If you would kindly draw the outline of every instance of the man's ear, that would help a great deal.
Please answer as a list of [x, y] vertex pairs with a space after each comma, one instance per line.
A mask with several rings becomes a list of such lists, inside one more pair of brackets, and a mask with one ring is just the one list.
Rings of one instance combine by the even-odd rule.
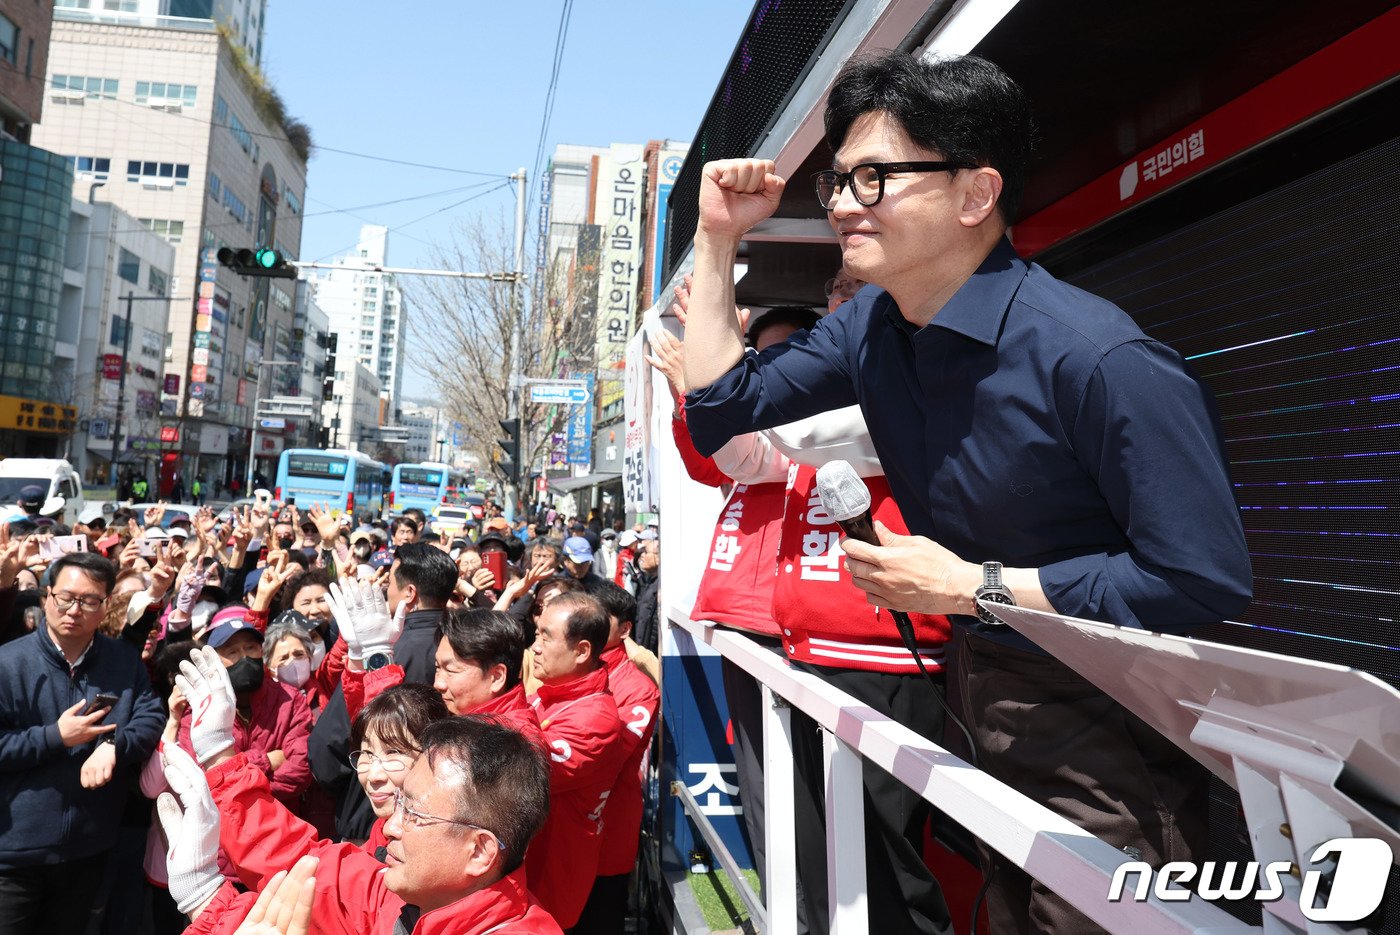
[[998, 170], [985, 166], [970, 170], [965, 170], [967, 177], [962, 189], [963, 199], [958, 216], [959, 222], [967, 227], [976, 227], [996, 215], [996, 207], [1002, 193], [1004, 182]]
[[577, 663], [582, 664], [589, 662], [594, 656], [593, 648], [590, 641], [586, 639], [580, 639], [575, 645], [573, 649]]
[[634, 627], [634, 621], [628, 620], [624, 620], [619, 623], [618, 629], [620, 638], [623, 639], [630, 637]]
[[487, 671], [487, 678], [492, 690], [493, 695], [505, 686], [509, 673], [507, 666], [503, 663], [496, 663]]

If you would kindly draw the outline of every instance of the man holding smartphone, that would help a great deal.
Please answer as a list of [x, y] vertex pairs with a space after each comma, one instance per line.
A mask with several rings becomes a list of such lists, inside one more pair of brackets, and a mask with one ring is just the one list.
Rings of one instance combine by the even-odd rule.
[[51, 587], [43, 602], [45, 625], [0, 648], [0, 798], [8, 812], [0, 828], [0, 932], [83, 933], [110, 849], [115, 843], [128, 789], [157, 743], [166, 717], [136, 647], [97, 633], [118, 570], [111, 561], [93, 553], [81, 552], [61, 556], [50, 568]]

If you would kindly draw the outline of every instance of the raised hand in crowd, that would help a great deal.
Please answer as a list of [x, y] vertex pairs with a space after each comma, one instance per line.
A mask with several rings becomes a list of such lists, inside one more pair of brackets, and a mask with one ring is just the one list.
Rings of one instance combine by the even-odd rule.
[[[187, 753], [176, 744], [162, 741], [158, 753], [163, 757], [165, 778], [173, 792], [162, 792], [157, 799], [157, 812], [168, 843], [167, 866], [170, 894], [180, 912], [196, 919], [224, 882], [218, 863], [220, 818], [202, 769]], [[215, 654], [215, 665], [220, 665]]]
[[197, 562], [189, 564], [182, 578], [169, 619], [171, 626], [176, 629], [183, 629], [180, 625], [191, 619], [191, 612], [209, 578], [209, 569]]
[[10, 539], [8, 524], [0, 524], [0, 530], [3, 530], [3, 541], [0, 541], [0, 591], [14, 586], [19, 572], [33, 563], [38, 551], [38, 539], [32, 536], [19, 539]]
[[368, 582], [332, 582], [327, 600], [342, 637], [346, 641], [347, 659], [350, 668], [356, 668], [371, 655], [391, 652], [402, 631], [407, 610], [407, 602], [402, 601], [391, 615], [384, 591]]
[[539, 583], [556, 575], [557, 568], [551, 555], [536, 560], [525, 575], [514, 579], [504, 586], [494, 608], [499, 611], [507, 610], [515, 600], [532, 589]]
[[147, 528], [158, 526], [166, 511], [165, 502], [161, 500], [157, 505], [145, 508], [143, 516], [144, 524]]
[[334, 516], [326, 503], [313, 505], [307, 515], [315, 523], [322, 542], [322, 548], [331, 548], [340, 535], [340, 526], [338, 518]]
[[494, 575], [485, 567], [478, 565], [469, 577], [459, 577], [456, 591], [466, 600], [470, 600], [477, 592], [496, 587]]
[[648, 337], [652, 352], [644, 357], [647, 362], [667, 379], [675, 405], [679, 408], [679, 400], [687, 391], [684, 374], [684, 346], [682, 340], [673, 336], [663, 328], [659, 328]]
[[300, 566], [289, 561], [287, 552], [278, 550], [269, 552], [267, 562], [258, 581], [254, 599], [251, 606], [253, 610], [265, 612], [269, 610], [278, 591], [293, 577], [302, 571]]
[[320, 859], [309, 855], [300, 858], [290, 871], [281, 871], [272, 877], [234, 935], [308, 935], [315, 895], [316, 879], [314, 875]]
[[203, 645], [191, 651], [189, 660], [181, 662], [174, 682], [189, 707], [191, 715], [190, 739], [196, 758], [201, 765], [208, 765], [218, 754], [232, 750], [234, 743], [233, 729], [236, 709], [236, 698], [224, 665], [216, 649]]
[[185, 554], [182, 548], [172, 542], [162, 546], [157, 546], [153, 564], [150, 571], [151, 586], [147, 589], [153, 603], [157, 603], [165, 597], [176, 580], [185, 561]]

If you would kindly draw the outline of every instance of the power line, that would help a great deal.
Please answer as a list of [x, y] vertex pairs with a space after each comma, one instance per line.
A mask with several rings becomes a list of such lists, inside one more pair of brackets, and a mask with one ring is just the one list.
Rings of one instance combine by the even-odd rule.
[[533, 183], [527, 204], [526, 215], [530, 215], [533, 205], [533, 194], [541, 183], [540, 174], [544, 150], [554, 105], [571, 16], [573, 0], [564, 0], [555, 42], [550, 81], [547, 88], [544, 108], [534, 161], [531, 179]]

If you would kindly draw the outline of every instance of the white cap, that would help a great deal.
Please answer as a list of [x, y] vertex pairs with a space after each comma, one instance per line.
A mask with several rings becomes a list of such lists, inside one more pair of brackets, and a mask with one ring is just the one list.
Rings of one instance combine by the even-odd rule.
[[52, 517], [62, 512], [66, 504], [65, 498], [55, 495], [48, 498], [42, 506], [40, 510], [40, 515]]
[[623, 547], [634, 545], [638, 538], [636, 533], [629, 529], [622, 532], [618, 538], [618, 546]]

